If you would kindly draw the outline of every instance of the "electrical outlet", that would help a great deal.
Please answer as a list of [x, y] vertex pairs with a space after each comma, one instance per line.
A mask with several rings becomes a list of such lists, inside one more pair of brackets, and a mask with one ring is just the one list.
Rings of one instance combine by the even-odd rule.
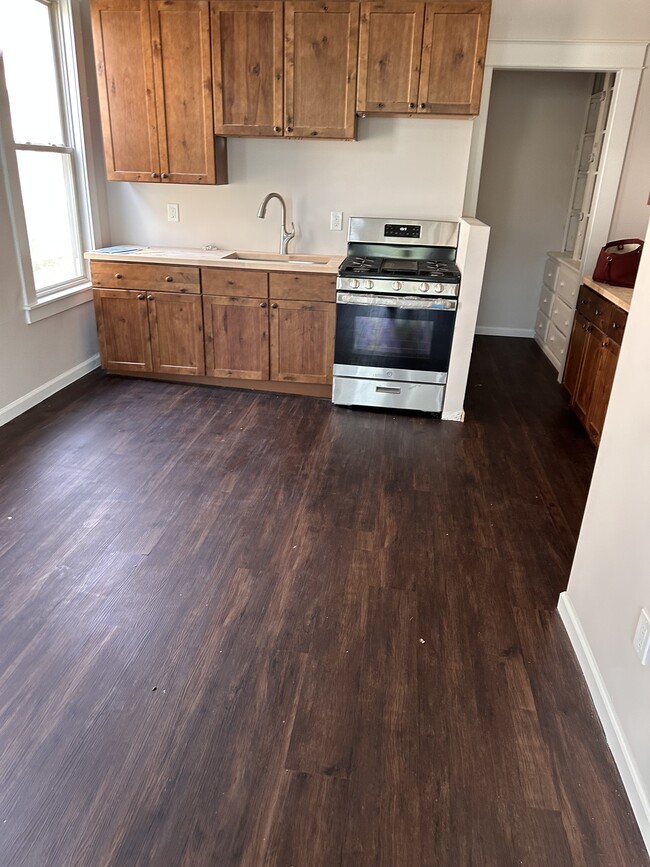
[[176, 202], [176, 204], [168, 203], [167, 206], [167, 218], [169, 222], [176, 222], [176, 223], [180, 221], [179, 206]]
[[633, 641], [634, 648], [643, 665], [646, 665], [648, 661], [650, 648], [650, 618], [645, 609], [642, 609], [639, 618]]
[[330, 230], [337, 231], [341, 231], [343, 227], [343, 213], [341, 212], [332, 211], [330, 215]]

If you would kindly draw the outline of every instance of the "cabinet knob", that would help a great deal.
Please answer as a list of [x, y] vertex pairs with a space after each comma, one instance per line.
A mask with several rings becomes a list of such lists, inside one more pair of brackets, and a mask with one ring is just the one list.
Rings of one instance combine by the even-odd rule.
[[616, 329], [620, 326], [616, 322], [612, 323], [612, 329]]
[[274, 132], [277, 133], [281, 132], [281, 127], [277, 126], [274, 126], [273, 129]]
[[293, 131], [293, 127], [289, 126], [286, 127], [286, 132], [291, 132]]
[[161, 172], [161, 178], [164, 179], [168, 179], [169, 177], [168, 173], [163, 172], [162, 174]]
[[409, 109], [414, 109], [416, 108], [416, 104], [410, 101], [408, 105]]
[[419, 109], [426, 109], [426, 107], [427, 107], [425, 102], [421, 102], [419, 107], [421, 108]]
[[147, 300], [151, 301], [154, 300], [154, 296], [150, 294], [148, 295], [147, 296]]
[[278, 308], [278, 304], [276, 303], [272, 303], [271, 306], [273, 309], [277, 309]]
[[118, 280], [123, 278], [123, 276], [121, 273], [117, 273], [114, 275], [116, 280], [117, 278]]
[[165, 281], [168, 282], [173, 282], [173, 277], [169, 275], [165, 277]]
[[159, 173], [155, 172], [152, 172], [151, 174], [151, 178], [155, 179], [159, 177]]
[[607, 347], [608, 343], [607, 341], [603, 341], [601, 345], [603, 346], [601, 347]]
[[261, 307], [259, 308], [265, 308], [267, 307], [267, 303], [265, 302], [261, 302], [259, 306]]
[[596, 308], [594, 312], [594, 313], [596, 316], [600, 316], [601, 315], [600, 311]]
[[378, 108], [381, 109], [383, 109], [385, 104], [383, 102], [379, 102], [378, 104]]
[[145, 300], [145, 295], [143, 294], [138, 294], [137, 299], [140, 300]]

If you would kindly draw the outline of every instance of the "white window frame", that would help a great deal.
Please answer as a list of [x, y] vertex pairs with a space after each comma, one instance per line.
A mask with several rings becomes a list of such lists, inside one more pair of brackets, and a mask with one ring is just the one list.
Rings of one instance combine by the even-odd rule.
[[[94, 248], [99, 224], [94, 179], [89, 162], [90, 153], [86, 146], [90, 139], [89, 119], [86, 115], [87, 100], [80, 16], [77, 0], [32, 0], [48, 7], [51, 16], [55, 55], [59, 74], [58, 86], [60, 97], [65, 146], [16, 144], [13, 139], [9, 102], [5, 81], [3, 59], [0, 50], [0, 162], [7, 188], [10, 217], [23, 294], [23, 307], [27, 322], [32, 323], [92, 300], [92, 292], [88, 263], [83, 257], [83, 252]], [[36, 291], [16, 155], [17, 150], [58, 152], [71, 154], [77, 207], [77, 220], [82, 260], [82, 276], [40, 291]]]

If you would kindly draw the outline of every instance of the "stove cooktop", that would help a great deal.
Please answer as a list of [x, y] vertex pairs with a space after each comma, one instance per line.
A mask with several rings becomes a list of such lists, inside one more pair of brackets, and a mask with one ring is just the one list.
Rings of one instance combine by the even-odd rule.
[[351, 255], [344, 260], [339, 269], [339, 276], [382, 277], [388, 279], [428, 279], [443, 283], [460, 283], [460, 272], [455, 263], [447, 261], [402, 258], [394, 259], [371, 256], [361, 256]]

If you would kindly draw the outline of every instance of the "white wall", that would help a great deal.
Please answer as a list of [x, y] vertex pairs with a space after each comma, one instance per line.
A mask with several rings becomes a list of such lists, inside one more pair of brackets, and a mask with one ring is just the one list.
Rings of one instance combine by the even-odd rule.
[[[368, 215], [421, 218], [460, 217], [462, 210], [471, 135], [471, 120], [377, 119], [368, 118], [359, 120], [359, 142], [346, 142], [240, 139], [228, 140], [230, 185], [221, 187], [171, 186], [152, 184], [110, 183], [109, 200], [112, 241], [156, 245], [200, 246], [213, 241], [222, 247], [269, 251], [278, 249], [280, 214], [279, 203], [271, 202], [265, 221], [255, 218], [263, 195], [273, 190], [283, 194], [289, 207], [288, 223], [294, 220], [298, 233], [290, 249], [304, 252], [343, 253], [346, 247], [347, 217]], [[344, 231], [333, 232], [329, 230], [330, 210], [344, 211]], [[166, 221], [166, 202], [179, 202], [181, 221], [174, 225]]]
[[494, 39], [577, 40], [593, 41], [604, 40], [618, 40], [625, 41], [646, 40], [650, 38], [650, 5], [644, 0], [627, 0], [619, 4], [603, 0], [547, 0], [541, 4], [538, 0], [493, 0], [490, 37]]
[[641, 607], [650, 612], [650, 547], [647, 542], [650, 525], [650, 391], [645, 380], [650, 366], [650, 235], [649, 231], [634, 294], [567, 592], [562, 597], [561, 610], [585, 672], [647, 844], [650, 849], [650, 665], [642, 667], [631, 645]]
[[478, 322], [479, 331], [531, 337], [533, 333], [546, 251], [561, 248], [577, 153], [592, 76], [582, 72], [496, 71], [493, 75], [477, 212], [477, 217], [492, 228]]

